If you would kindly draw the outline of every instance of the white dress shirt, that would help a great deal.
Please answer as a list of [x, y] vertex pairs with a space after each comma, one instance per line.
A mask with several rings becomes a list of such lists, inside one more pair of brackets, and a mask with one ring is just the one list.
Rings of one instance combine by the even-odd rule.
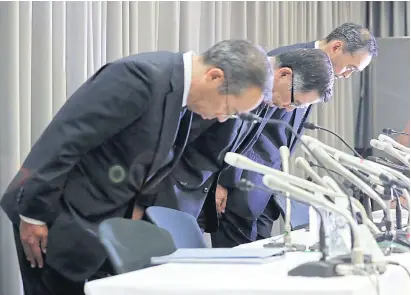
[[[192, 58], [194, 54], [194, 53], [190, 51], [183, 54], [184, 72], [184, 90], [183, 94], [182, 107], [186, 107], [187, 106], [187, 102], [188, 96], [190, 89], [192, 77]], [[43, 225], [46, 223], [45, 222], [20, 215], [20, 218], [24, 221], [31, 224], [38, 225]]]

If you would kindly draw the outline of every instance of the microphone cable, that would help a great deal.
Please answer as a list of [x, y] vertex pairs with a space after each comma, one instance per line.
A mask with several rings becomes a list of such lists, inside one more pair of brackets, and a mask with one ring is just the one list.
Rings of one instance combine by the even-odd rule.
[[[312, 153], [311, 150], [305, 142], [301, 138], [301, 137], [294, 129], [290, 124], [281, 120], [273, 119], [269, 119], [265, 120], [257, 115], [250, 113], [243, 113], [231, 116], [231, 118], [239, 119], [248, 121], [252, 121], [256, 123], [261, 123], [263, 122], [267, 124], [269, 123], [272, 124], [282, 125], [292, 133], [311, 154], [316, 161], [321, 165], [325, 167], [321, 160], [319, 160], [317, 156]], [[352, 217], [355, 219], [355, 214], [348, 190], [344, 187], [340, 187], [346, 195], [348, 200], [349, 208]], [[333, 174], [328, 171], [330, 170], [325, 169], [329, 177], [337, 183], [339, 183]], [[351, 241], [355, 240], [354, 239], [353, 231], [351, 229], [350, 234]], [[352, 241], [351, 248], [353, 248], [354, 244]]]
[[333, 173], [339, 176], [344, 178], [344, 176], [343, 175], [339, 173], [334, 170], [327, 168], [324, 166], [316, 164], [311, 161], [308, 161], [309, 165], [313, 167], [316, 167], [321, 169], [328, 170], [328, 171]]
[[362, 159], [363, 159], [362, 155], [360, 154], [345, 141], [341, 136], [334, 132], [328, 129], [317, 125], [313, 123], [308, 122], [304, 122], [303, 124], [304, 128], [312, 130], [320, 130], [325, 131], [335, 136], [348, 148], [358, 157]]

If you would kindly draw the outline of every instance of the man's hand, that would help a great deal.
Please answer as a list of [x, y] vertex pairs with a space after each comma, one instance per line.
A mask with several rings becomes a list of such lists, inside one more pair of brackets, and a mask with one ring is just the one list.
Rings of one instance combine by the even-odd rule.
[[217, 185], [216, 190], [216, 208], [218, 213], [224, 213], [226, 206], [227, 200], [227, 196], [228, 192], [227, 189], [219, 185]]
[[42, 252], [46, 253], [48, 234], [48, 229], [47, 225], [39, 225], [31, 224], [21, 220], [20, 223], [20, 236], [27, 259], [30, 263], [32, 268], [37, 267], [41, 268], [44, 266]]
[[133, 220], [140, 220], [142, 219], [145, 212], [144, 208], [136, 204], [135, 205], [133, 210], [132, 219]]

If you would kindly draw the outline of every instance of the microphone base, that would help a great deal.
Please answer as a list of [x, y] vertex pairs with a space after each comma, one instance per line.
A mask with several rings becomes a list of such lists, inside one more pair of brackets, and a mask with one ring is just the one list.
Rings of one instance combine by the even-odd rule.
[[300, 265], [289, 271], [288, 274], [289, 276], [312, 277], [319, 277], [324, 278], [341, 276], [336, 273], [336, 266], [340, 264], [340, 262], [332, 261], [314, 261], [312, 262], [308, 262]]
[[410, 237], [408, 231], [400, 230], [397, 229], [394, 233], [381, 233], [374, 236], [378, 244], [383, 251], [386, 256], [392, 253], [405, 253], [410, 251]]
[[307, 249], [306, 245], [300, 244], [294, 244], [286, 245], [283, 243], [269, 243], [262, 246], [265, 248], [284, 248], [285, 252], [303, 252], [307, 250]]
[[[308, 262], [300, 265], [290, 270], [288, 273], [289, 276], [314, 277], [318, 277], [325, 278], [342, 276], [342, 274], [337, 273], [336, 269], [338, 265], [345, 264], [351, 264], [351, 252], [350, 254], [342, 255], [336, 257], [328, 260], [324, 260]], [[364, 255], [364, 264], [371, 264], [371, 257], [368, 255]]]

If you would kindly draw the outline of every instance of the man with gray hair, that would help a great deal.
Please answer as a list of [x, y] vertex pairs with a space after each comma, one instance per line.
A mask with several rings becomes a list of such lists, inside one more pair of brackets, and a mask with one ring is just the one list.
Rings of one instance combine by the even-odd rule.
[[107, 256], [95, 233], [98, 225], [106, 219], [116, 217], [131, 218], [133, 203], [168, 175], [184, 150], [189, 133], [193, 112], [205, 119], [215, 119], [223, 122], [231, 115], [252, 110], [262, 102], [263, 92], [271, 93], [272, 82], [270, 65], [265, 53], [248, 42], [240, 40], [227, 40], [216, 44], [200, 56], [192, 53], [150, 52], [129, 56], [105, 65], [84, 83], [66, 102], [58, 112], [35, 144], [1, 200], [1, 205], [12, 222], [25, 295], [74, 295], [83, 294], [85, 280], [97, 276], [98, 271], [110, 272], [103, 266]]
[[[212, 235], [213, 247], [232, 247], [236, 245], [270, 237], [274, 219], [275, 220], [285, 213], [285, 198], [280, 195], [273, 196], [268, 193], [260, 191], [242, 192], [234, 186], [239, 179], [244, 178], [256, 183], [261, 183], [261, 178], [259, 174], [234, 168], [230, 168], [220, 180], [216, 190], [216, 206], [221, 215], [219, 229]], [[332, 64], [336, 78], [348, 78], [353, 73], [361, 71], [368, 66], [372, 59], [378, 52], [376, 41], [372, 34], [365, 27], [352, 23], [345, 23], [333, 30], [327, 37], [322, 40], [282, 47], [271, 51], [268, 55], [275, 55], [293, 50], [297, 48], [318, 48], [328, 55]], [[278, 131], [279, 127], [274, 125], [267, 125], [253, 148], [245, 155], [260, 163], [277, 169], [281, 168], [281, 160], [278, 153], [278, 148], [283, 145], [288, 146], [292, 154], [295, 149], [297, 141], [293, 134], [287, 134], [287, 130]], [[298, 104], [293, 104], [294, 110], [288, 113], [282, 118], [285, 122], [289, 122], [300, 135], [303, 131], [303, 123], [307, 118], [312, 108], [309, 104], [303, 105], [298, 102], [298, 98], [295, 94], [292, 98]], [[292, 209], [291, 224], [293, 229], [305, 227], [308, 223], [308, 206], [292, 200]], [[319, 69], [310, 64], [305, 70], [308, 75], [317, 73]], [[274, 135], [281, 132], [283, 141], [277, 141]], [[293, 84], [295, 92], [297, 85]], [[291, 106], [286, 110], [291, 111]]]
[[[190, 136], [189, 142], [180, 162], [176, 166], [171, 175], [158, 186], [158, 191], [147, 197], [146, 204], [139, 204], [143, 207], [155, 205], [177, 209], [198, 217], [204, 203], [204, 210], [200, 220], [200, 224], [208, 233], [217, 229], [215, 193], [217, 183], [227, 176], [226, 172], [234, 171], [224, 163], [225, 152], [247, 153], [258, 139], [264, 127], [269, 128], [263, 124], [236, 120], [229, 120], [221, 124], [215, 121], [204, 121], [197, 117], [193, 119], [193, 126]], [[269, 58], [273, 68], [273, 86], [271, 102], [260, 105], [254, 113], [263, 117], [281, 119], [287, 115], [287, 111], [315, 102], [326, 101], [330, 99], [334, 79], [334, 75], [330, 59], [323, 51], [316, 49], [296, 49]], [[282, 141], [282, 127], [275, 126], [271, 136], [277, 140]], [[272, 157], [276, 158], [278, 153], [272, 153]], [[312, 72], [313, 67], [318, 71]]]

